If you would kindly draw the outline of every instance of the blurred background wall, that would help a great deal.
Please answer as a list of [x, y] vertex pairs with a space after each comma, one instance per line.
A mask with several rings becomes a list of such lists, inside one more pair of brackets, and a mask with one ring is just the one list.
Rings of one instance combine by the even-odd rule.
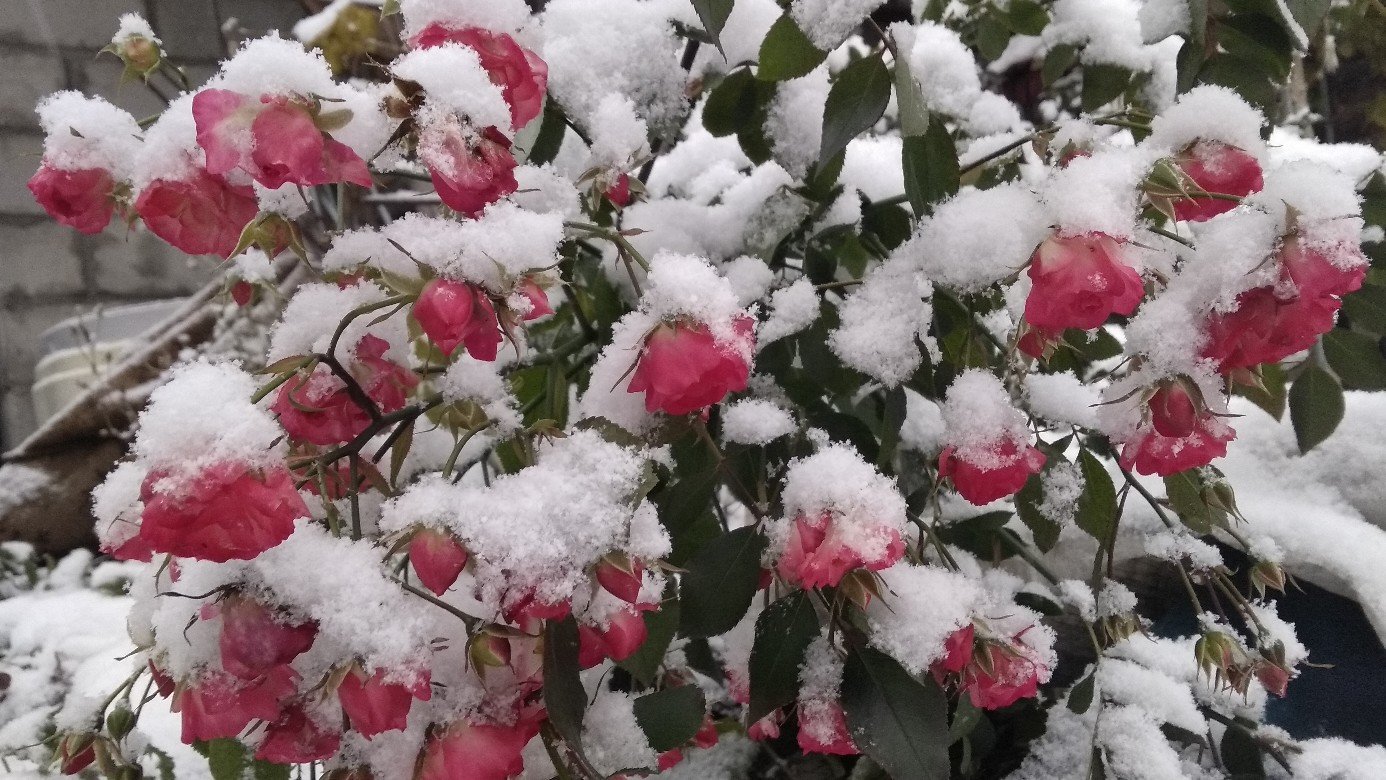
[[278, 28], [287, 36], [294, 22], [304, 15], [305, 6], [297, 0], [7, 0], [0, 16], [0, 184], [0, 452], [13, 447], [35, 428], [35, 416], [30, 392], [41, 332], [64, 319], [104, 307], [191, 293], [212, 277], [215, 267], [213, 258], [188, 258], [147, 233], [125, 233], [113, 225], [100, 235], [86, 236], [51, 221], [34, 202], [25, 184], [40, 163], [43, 140], [33, 108], [41, 97], [57, 90], [74, 89], [102, 96], [141, 119], [160, 111], [160, 99], [138, 82], [119, 83], [123, 65], [114, 55], [96, 53], [110, 41], [121, 13], [142, 13], [153, 25], [173, 59], [186, 67], [195, 83], [208, 77], [229, 46], [246, 36]]

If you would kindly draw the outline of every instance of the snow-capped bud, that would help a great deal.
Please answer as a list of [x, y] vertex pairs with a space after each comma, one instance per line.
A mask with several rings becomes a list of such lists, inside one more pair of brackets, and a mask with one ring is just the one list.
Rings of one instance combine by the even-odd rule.
[[612, 182], [604, 191], [605, 196], [616, 208], [623, 208], [631, 202], [631, 181], [629, 175], [623, 172], [615, 176]]
[[619, 662], [631, 656], [647, 639], [647, 629], [644, 620], [636, 609], [622, 608], [610, 615], [606, 627], [595, 627], [579, 623], [580, 644], [579, 665], [583, 668], [591, 668], [606, 658]]
[[[750, 373], [748, 361], [735, 345], [718, 343], [705, 324], [666, 322], [659, 325], [647, 337], [628, 386], [629, 393], [644, 392], [647, 412], [661, 411], [671, 415], [685, 415], [703, 410], [723, 400], [729, 393], [744, 390]], [[744, 316], [735, 320], [734, 329], [742, 340], [752, 339], [753, 320]]]
[[446, 355], [451, 356], [459, 345], [465, 345], [468, 354], [477, 360], [495, 361], [502, 336], [494, 305], [485, 291], [473, 284], [442, 278], [432, 280], [425, 286], [413, 308], [413, 316], [428, 339]]
[[162, 52], [155, 42], [142, 35], [132, 35], [121, 42], [116, 52], [126, 66], [128, 71], [143, 77], [153, 72], [158, 66], [162, 58]]
[[523, 317], [524, 321], [530, 321], [554, 313], [544, 289], [532, 278], [526, 278], [519, 286], [519, 292], [529, 301], [530, 309]]
[[88, 733], [79, 733], [73, 732], [64, 735], [60, 740], [57, 752], [60, 772], [67, 775], [75, 775], [91, 764], [95, 759], [95, 735]]
[[840, 702], [833, 702], [823, 706], [807, 707], [801, 702], [798, 708], [800, 725], [797, 738], [800, 749], [807, 753], [814, 753], [828, 755], [856, 755], [861, 752], [853, 741], [845, 719], [845, 713]]
[[657, 765], [660, 772], [668, 771], [676, 766], [684, 760], [684, 754], [682, 749], [678, 748], [674, 748], [661, 753], [658, 757]]
[[299, 624], [284, 623], [267, 605], [240, 595], [233, 595], [220, 602], [219, 609], [222, 620], [220, 647], [223, 668], [228, 672], [243, 679], [254, 679], [277, 667], [290, 662], [311, 647], [317, 634], [317, 625], [311, 621]]
[[632, 559], [622, 553], [614, 552], [603, 557], [596, 567], [595, 576], [602, 588], [627, 603], [634, 604], [638, 602], [643, 582], [644, 566], [641, 561]]
[[431, 698], [430, 673], [427, 669], [413, 674], [409, 683], [386, 682], [386, 670], [378, 669], [369, 677], [356, 665], [343, 676], [337, 691], [341, 704], [353, 729], [367, 739], [386, 731], [405, 729], [413, 699], [427, 701]]
[[845, 537], [839, 529], [840, 524], [831, 512], [823, 512], [815, 516], [800, 515], [794, 519], [783, 551], [776, 565], [781, 576], [791, 583], [806, 588], [837, 587], [848, 572], [864, 567], [875, 572], [887, 568], [904, 556], [904, 544], [897, 528], [881, 527], [876, 534], [886, 539], [878, 555], [867, 561], [848, 538], [859, 529], [853, 528]]
[[1120, 242], [1103, 232], [1077, 235], [1056, 234], [1045, 240], [1033, 254], [1028, 274], [1034, 284], [1026, 301], [1024, 319], [1030, 325], [1053, 332], [1071, 328], [1089, 330], [1102, 326], [1112, 314], [1128, 315], [1134, 312], [1144, 295], [1144, 286], [1139, 273], [1125, 263]]
[[783, 709], [776, 709], [748, 727], [746, 736], [753, 741], [765, 741], [778, 738], [780, 734], [780, 727], [788, 716]]
[[441, 596], [456, 582], [468, 560], [467, 550], [451, 533], [431, 528], [420, 528], [411, 536], [408, 548], [409, 559], [421, 583], [435, 594]]
[[693, 739], [693, 743], [697, 748], [708, 749], [715, 746], [719, 742], [720, 734], [716, 725], [709, 715], [705, 714], [702, 726], [698, 730]]
[[1159, 434], [1166, 437], [1183, 438], [1193, 433], [1198, 417], [1198, 412], [1193, 399], [1181, 381], [1172, 381], [1161, 385], [1150, 398], [1148, 402], [1152, 425]]
[[418, 50], [456, 43], [473, 49], [492, 83], [501, 88], [503, 97], [510, 108], [513, 128], [519, 129], [537, 117], [541, 111], [546, 91], [548, 70], [546, 63], [535, 54], [517, 43], [510, 35], [478, 27], [452, 28], [433, 22], [410, 38], [409, 45]]
[[493, 126], [478, 133], [465, 131], [456, 122], [438, 122], [420, 130], [417, 153], [428, 169], [437, 195], [445, 205], [463, 215], [475, 218], [489, 205], [515, 192], [519, 186], [514, 173], [517, 163], [512, 153], [510, 140]]

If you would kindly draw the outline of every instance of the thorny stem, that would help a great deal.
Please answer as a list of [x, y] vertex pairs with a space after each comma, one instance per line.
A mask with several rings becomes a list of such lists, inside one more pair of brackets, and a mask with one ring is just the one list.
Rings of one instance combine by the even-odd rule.
[[1173, 232], [1155, 226], [1151, 226], [1147, 228], [1151, 232], [1177, 242], [1187, 247], [1192, 247], [1195, 245], [1189, 240], [1184, 238]]
[[732, 489], [758, 522], [765, 520], [765, 515], [751, 493], [740, 480], [738, 476], [727, 467], [727, 460], [701, 420], [697, 420], [693, 426], [698, 435], [705, 443], [716, 460], [718, 471], [722, 474], [725, 484]]
[[416, 587], [400, 579], [395, 579], [396, 583], [400, 585], [404, 590], [457, 617], [465, 624], [469, 632], [474, 629], [478, 619], [461, 611], [455, 607], [445, 602], [426, 591]]
[[351, 441], [335, 448], [317, 459], [320, 465], [328, 465], [345, 456], [357, 454], [373, 438], [381, 432], [395, 423], [416, 419], [442, 403], [442, 396], [436, 396], [416, 405], [410, 406], [388, 414], [381, 415]]
[[374, 401], [364, 390], [356, 379], [342, 364], [334, 355], [322, 353], [317, 353], [313, 355], [344, 383], [346, 391], [353, 401], [371, 417], [374, 424], [382, 421], [382, 413]]
[[358, 455], [353, 455], [348, 458], [349, 482], [349, 497], [352, 526], [352, 540], [359, 540], [362, 536], [362, 528], [359, 497]]

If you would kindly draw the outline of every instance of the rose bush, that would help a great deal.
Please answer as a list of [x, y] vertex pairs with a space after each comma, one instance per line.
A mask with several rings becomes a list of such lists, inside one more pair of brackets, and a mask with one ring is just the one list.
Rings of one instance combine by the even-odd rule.
[[[334, 2], [293, 41], [273, 35], [245, 42], [204, 86], [184, 90], [157, 119], [140, 124], [100, 99], [63, 92], [39, 105], [48, 146], [29, 188], [54, 219], [91, 234], [118, 216], [187, 252], [230, 258], [235, 306], [274, 312], [256, 365], [201, 355], [173, 367], [139, 419], [130, 452], [94, 496], [103, 551], [145, 562], [129, 624], [140, 670], [103, 705], [129, 700], [146, 669], [182, 720], [184, 742], [267, 777], [297, 763], [332, 778], [612, 777], [704, 768], [702, 761], [813, 760], [834, 776], [959, 777], [1252, 776], [1305, 750], [1260, 722], [1267, 695], [1290, 696], [1306, 651], [1264, 593], [1288, 584], [1281, 548], [1241, 512], [1219, 464], [1251, 404], [1292, 417], [1302, 450], [1324, 441], [1342, 414], [1342, 387], [1372, 387], [1375, 362], [1355, 347], [1380, 319], [1334, 319], [1358, 291], [1381, 298], [1369, 272], [1361, 184], [1380, 184], [1379, 157], [1297, 136], [1265, 94], [1310, 44], [1296, 12], [1193, 5], [1166, 25], [1132, 1], [929, 5], [918, 18], [865, 2], [554, 0], [539, 14], [519, 0], [400, 0], [379, 10], [393, 21], [364, 31]], [[59, 771], [137, 775], [150, 758], [99, 711], [65, 721], [50, 743]], [[1131, 548], [1150, 552], [1199, 621], [1195, 636], [1159, 637], [1120, 576]], [[140, 21], [127, 19], [112, 49], [141, 77], [178, 72]], [[1206, 43], [1213, 29], [1248, 30], [1249, 18], [1301, 32], [1266, 37], [1264, 57], [1249, 63]], [[357, 72], [312, 47], [342, 34], [368, 34], [380, 60]], [[294, 264], [304, 270], [288, 298], [251, 291]], [[1229, 68], [1267, 89], [1223, 87]], [[1150, 686], [1175, 705], [1141, 703]]]

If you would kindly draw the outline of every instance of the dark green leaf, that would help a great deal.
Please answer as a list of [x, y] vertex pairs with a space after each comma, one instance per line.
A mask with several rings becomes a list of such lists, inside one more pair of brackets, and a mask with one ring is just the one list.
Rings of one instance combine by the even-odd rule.
[[1011, 518], [1012, 512], [1004, 510], [987, 513], [951, 523], [938, 529], [938, 534], [944, 542], [958, 547], [984, 560], [991, 560], [996, 557], [1009, 557], [1009, 553], [998, 543], [997, 534]]
[[1084, 488], [1078, 502], [1077, 525], [1109, 549], [1114, 542], [1117, 518], [1116, 492], [1110, 476], [1099, 460], [1089, 451], [1085, 449], [1079, 453], [1078, 461], [1084, 480]]
[[909, 674], [891, 657], [870, 647], [854, 647], [849, 650], [844, 673], [841, 698], [849, 728], [856, 744], [895, 780], [946, 780], [950, 777], [948, 707], [943, 692], [930, 677], [921, 682]]
[[1357, 291], [1343, 298], [1343, 312], [1347, 321], [1355, 327], [1361, 328], [1379, 335], [1386, 335], [1386, 288], [1372, 284], [1366, 284]]
[[1307, 452], [1328, 438], [1336, 428], [1344, 414], [1343, 390], [1335, 378], [1319, 367], [1310, 364], [1294, 382], [1289, 393], [1289, 404], [1291, 419], [1301, 453]]
[[680, 630], [683, 635], [708, 637], [722, 634], [732, 629], [746, 613], [757, 590], [761, 572], [760, 560], [767, 541], [754, 527], [743, 527], [722, 535], [708, 543], [687, 565], [688, 572], [682, 577]]
[[706, 711], [702, 690], [695, 685], [685, 685], [655, 692], [638, 697], [633, 701], [633, 708], [636, 719], [653, 749], [660, 753], [682, 746], [694, 736], [702, 725]]
[[575, 750], [581, 750], [582, 723], [587, 701], [585, 692], [579, 674], [578, 655], [580, 642], [576, 621], [570, 616], [560, 621], [552, 620], [546, 622], [543, 647], [543, 697], [549, 720], [568, 745]]
[[1051, 85], [1078, 63], [1078, 48], [1068, 44], [1061, 44], [1055, 46], [1046, 54], [1042, 64], [1041, 72], [1043, 84], [1047, 87]]
[[720, 40], [720, 35], [733, 9], [734, 0], [692, 0], [693, 5], [705, 30], [719, 50], [723, 52]]
[[530, 150], [527, 161], [535, 165], [543, 165], [551, 161], [557, 156], [567, 129], [567, 122], [564, 112], [555, 100], [549, 98], [545, 103], [539, 132]]
[[249, 761], [247, 747], [234, 738], [212, 740], [205, 744], [205, 754], [208, 760], [209, 768], [214, 780], [241, 780]]
[[979, 52], [986, 61], [993, 61], [1000, 57], [1008, 45], [1012, 36], [1012, 31], [1006, 22], [1001, 19], [997, 13], [993, 13], [983, 16], [978, 22], [975, 35], [975, 44]]
[[1258, 67], [1230, 54], [1219, 54], [1206, 62], [1196, 78], [1199, 83], [1221, 85], [1234, 90], [1249, 102], [1263, 111], [1273, 115], [1278, 95], [1278, 87], [1271, 77]]
[[841, 152], [853, 138], [871, 128], [882, 116], [889, 102], [892, 88], [891, 74], [880, 55], [860, 59], [847, 66], [834, 80], [825, 103], [821, 144], [818, 160], [822, 164]]
[[799, 688], [799, 671], [807, 647], [820, 633], [818, 618], [807, 591], [799, 590], [772, 603], [757, 618], [754, 642], [749, 665], [750, 700], [748, 721], [753, 723], [778, 708], [793, 703], [797, 697]]
[[906, 194], [915, 213], [921, 216], [931, 213], [933, 205], [955, 194], [959, 189], [960, 171], [958, 158], [952, 137], [942, 121], [931, 122], [924, 135], [903, 138], [902, 162]]
[[1039, 594], [1023, 591], [1016, 594], [1014, 599], [1017, 604], [1034, 610], [1042, 615], [1055, 616], [1064, 614], [1065, 610], [1061, 605]]
[[1210, 533], [1215, 526], [1225, 526], [1227, 521], [1226, 512], [1207, 505], [1202, 496], [1204, 486], [1196, 474], [1191, 470], [1172, 475], [1164, 478], [1166, 494], [1171, 506], [1185, 525], [1195, 533], [1201, 535]]
[[1283, 368], [1277, 363], [1269, 363], [1261, 366], [1259, 370], [1260, 380], [1263, 387], [1255, 387], [1238, 384], [1234, 386], [1234, 393], [1246, 398], [1278, 420], [1282, 419], [1286, 408], [1287, 394], [1286, 376]]
[[1067, 704], [1068, 709], [1074, 713], [1080, 715], [1086, 713], [1094, 699], [1096, 670], [1095, 669], [1072, 687], [1068, 695]]
[[960, 696], [949, 729], [950, 744], [956, 742], [971, 733], [981, 720], [985, 717], [981, 709], [972, 704], [969, 696]]
[[1330, 366], [1341, 380], [1344, 388], [1355, 390], [1386, 390], [1386, 359], [1380, 348], [1380, 338], [1339, 328], [1329, 332], [1323, 339], [1324, 353]]
[[779, 81], [802, 77], [810, 72], [826, 59], [827, 53], [815, 48], [787, 12], [773, 24], [760, 48], [757, 78], [770, 81]]
[[1283, 80], [1289, 73], [1294, 45], [1278, 19], [1259, 14], [1246, 14], [1229, 17], [1219, 26], [1218, 43], [1228, 53], [1254, 66], [1275, 80]]
[[672, 447], [676, 475], [667, 480], [650, 498], [657, 508], [661, 523], [669, 532], [673, 545], [673, 552], [668, 560], [675, 565], [682, 566], [706, 544], [721, 532], [712, 509], [713, 495], [718, 482], [718, 466], [716, 458], [698, 437], [690, 433], [675, 442]]
[[1117, 66], [1088, 64], [1083, 67], [1083, 79], [1081, 100], [1083, 109], [1089, 112], [1095, 111], [1119, 98], [1131, 83], [1132, 75], [1128, 69]]
[[748, 68], [740, 68], [730, 73], [712, 89], [705, 104], [702, 116], [704, 126], [712, 135], [720, 137], [738, 133], [757, 112], [763, 92], [773, 93], [773, 86], [757, 80]]
[[1312, 41], [1329, 12], [1332, 0], [1287, 0], [1287, 4], [1295, 20], [1305, 32]]
[[1225, 730], [1220, 746], [1220, 751], [1223, 763], [1230, 777], [1234, 780], [1257, 780], [1266, 776], [1261, 751], [1252, 733], [1242, 726], [1232, 725]]
[[642, 685], [648, 687], [653, 685], [657, 678], [659, 669], [679, 624], [680, 605], [672, 582], [666, 589], [660, 609], [642, 614], [648, 636], [645, 641], [632, 655], [617, 663]]
[[1050, 21], [1049, 15], [1044, 6], [1034, 0], [1012, 0], [1006, 8], [1005, 15], [1006, 22], [1012, 31], [1018, 34], [1036, 36], [1041, 34]]
[[1058, 523], [1039, 512], [1039, 506], [1043, 501], [1042, 477], [1039, 473], [1031, 476], [1016, 496], [1017, 513], [1032, 533], [1035, 545], [1041, 552], [1048, 552], [1057, 542], [1062, 528]]

